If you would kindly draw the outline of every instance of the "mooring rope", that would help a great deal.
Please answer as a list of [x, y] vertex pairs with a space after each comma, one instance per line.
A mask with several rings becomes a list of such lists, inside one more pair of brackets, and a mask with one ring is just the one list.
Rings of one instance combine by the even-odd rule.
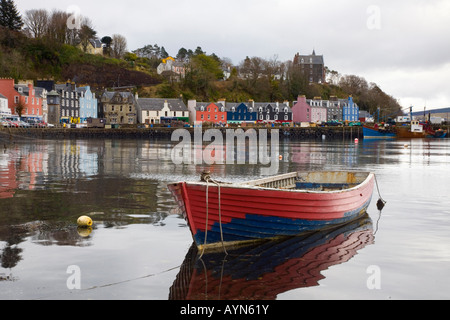
[[200, 260], [203, 256], [205, 251], [205, 249], [207, 242], [208, 227], [209, 219], [209, 182], [213, 183], [217, 186], [218, 190], [218, 203], [219, 209], [218, 207], [219, 219], [219, 225], [222, 247], [226, 255], [228, 255], [224, 242], [223, 233], [222, 223], [221, 208], [221, 188], [220, 183], [214, 180], [208, 175], [203, 175], [202, 178], [206, 183], [206, 215], [205, 236], [204, 243], [200, 257]]
[[374, 174], [376, 185], [379, 197], [378, 201], [377, 202], [377, 208], [381, 211], [384, 207], [387, 202], [382, 198], [380, 192], [378, 183], [376, 174]]

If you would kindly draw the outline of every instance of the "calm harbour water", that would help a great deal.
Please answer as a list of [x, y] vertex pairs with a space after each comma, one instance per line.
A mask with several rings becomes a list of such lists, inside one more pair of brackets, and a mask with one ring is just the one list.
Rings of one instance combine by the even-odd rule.
[[[360, 141], [357, 145], [352, 141], [284, 141], [279, 148], [283, 157], [277, 173], [314, 170], [363, 170], [376, 172], [381, 197], [388, 203], [380, 214], [375, 204], [379, 196], [376, 189], [364, 224], [323, 235], [318, 239], [298, 239], [287, 247], [297, 246], [288, 255], [276, 246], [269, 259], [275, 265], [265, 268], [264, 254], [260, 253], [246, 276], [234, 273], [218, 257], [219, 264], [197, 266], [182, 263], [189, 261], [192, 239], [186, 223], [180, 215], [166, 185], [170, 181], [197, 179], [204, 167], [191, 164], [174, 165], [169, 156], [174, 144], [167, 142], [121, 140], [15, 140], [0, 151], [0, 299], [141, 299], [162, 300], [184, 298], [190, 290], [190, 298], [303, 300], [308, 299], [450, 299], [450, 174], [450, 140]], [[259, 178], [262, 165], [215, 165], [211, 172], [217, 179], [229, 181]], [[76, 221], [80, 215], [90, 215], [95, 223], [91, 233], [77, 231]], [[186, 274], [200, 274], [190, 288], [180, 285]], [[235, 292], [226, 286], [232, 279], [234, 288], [255, 286], [253, 290]], [[79, 271], [79, 287], [71, 287], [74, 267]], [[248, 257], [240, 261], [235, 254], [226, 260], [239, 265], [252, 258]], [[209, 276], [209, 288], [201, 283]]]

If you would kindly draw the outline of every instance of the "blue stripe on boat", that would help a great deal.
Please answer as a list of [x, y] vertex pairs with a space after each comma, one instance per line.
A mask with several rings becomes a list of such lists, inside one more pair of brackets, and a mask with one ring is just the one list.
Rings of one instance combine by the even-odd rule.
[[[326, 227], [346, 223], [364, 214], [371, 201], [370, 200], [360, 208], [356, 210], [346, 213], [343, 218], [328, 220], [316, 220], [294, 219], [256, 215], [246, 215], [245, 219], [234, 218], [228, 223], [222, 223], [223, 237], [225, 242], [234, 241], [244, 241], [258, 239], [266, 239], [278, 236], [292, 236], [301, 234], [307, 232], [316, 231]], [[212, 227], [207, 233], [207, 244], [221, 242], [220, 226], [219, 222], [215, 222]], [[201, 245], [205, 244], [205, 232], [197, 230], [194, 239], [197, 245]]]

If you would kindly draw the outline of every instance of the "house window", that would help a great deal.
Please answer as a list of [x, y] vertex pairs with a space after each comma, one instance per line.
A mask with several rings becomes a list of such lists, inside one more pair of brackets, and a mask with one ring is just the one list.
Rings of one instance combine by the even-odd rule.
[[278, 120], [278, 115], [274, 115], [274, 120]]
[[15, 96], [14, 99], [14, 101], [16, 104], [19, 103], [19, 96]]
[[168, 115], [168, 113], [169, 112], [165, 111], [165, 117], [169, 116]]
[[201, 118], [203, 121], [204, 119], [204, 115], [202, 113]]
[[288, 115], [285, 115], [284, 120], [288, 121], [286, 120], [288, 120]]

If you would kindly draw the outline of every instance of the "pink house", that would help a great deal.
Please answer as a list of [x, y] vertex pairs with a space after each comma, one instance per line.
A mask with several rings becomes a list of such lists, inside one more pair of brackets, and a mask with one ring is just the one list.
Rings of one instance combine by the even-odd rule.
[[305, 95], [301, 96], [298, 96], [298, 100], [294, 105], [292, 109], [293, 117], [293, 121], [298, 123], [299, 122], [308, 122], [319, 123], [327, 121], [327, 108], [324, 106], [322, 106], [322, 100], [311, 100], [307, 101]]
[[293, 123], [294, 122], [310, 122], [312, 121], [311, 114], [311, 106], [306, 102], [306, 98], [303, 94], [302, 96], [298, 96], [298, 100], [297, 101], [292, 108]]

